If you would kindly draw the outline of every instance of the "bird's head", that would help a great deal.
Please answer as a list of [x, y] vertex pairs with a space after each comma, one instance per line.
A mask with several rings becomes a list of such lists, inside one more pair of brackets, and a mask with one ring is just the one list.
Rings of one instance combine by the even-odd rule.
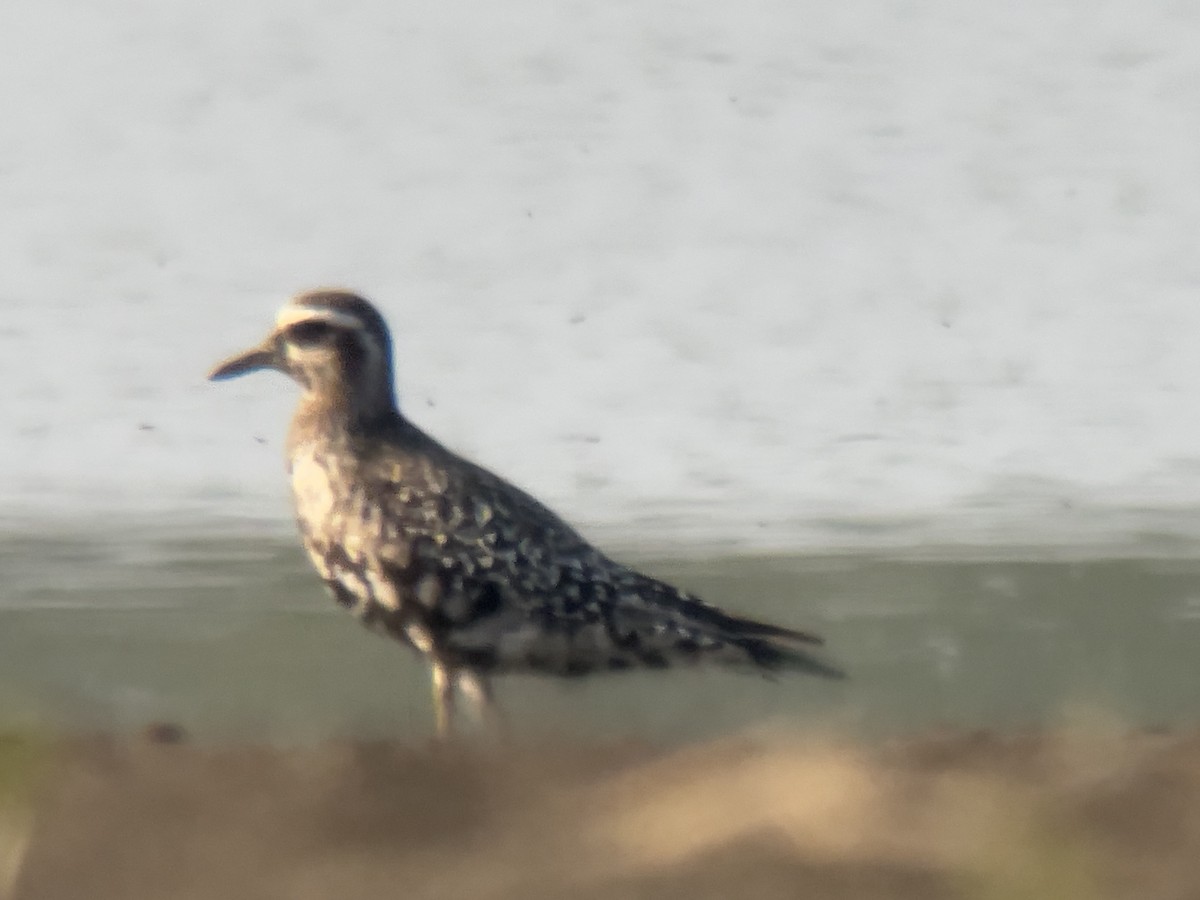
[[340, 290], [317, 290], [299, 294], [279, 311], [273, 329], [260, 344], [220, 362], [209, 374], [209, 380], [224, 380], [262, 369], [274, 369], [288, 375], [301, 385], [311, 400], [343, 408], [357, 418], [368, 418], [395, 411], [390, 335], [385, 320], [370, 302], [355, 294]]

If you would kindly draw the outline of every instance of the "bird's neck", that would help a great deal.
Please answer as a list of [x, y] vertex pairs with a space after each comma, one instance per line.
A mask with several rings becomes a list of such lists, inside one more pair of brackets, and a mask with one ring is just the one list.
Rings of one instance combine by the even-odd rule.
[[349, 386], [341, 381], [306, 387], [296, 411], [294, 423], [314, 433], [324, 432], [332, 435], [356, 433], [393, 422], [402, 418], [389, 385], [368, 386], [364, 385]]

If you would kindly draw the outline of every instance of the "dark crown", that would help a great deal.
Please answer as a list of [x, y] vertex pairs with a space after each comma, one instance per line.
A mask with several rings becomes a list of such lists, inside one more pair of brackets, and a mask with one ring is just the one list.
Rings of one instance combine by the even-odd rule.
[[[384, 318], [369, 301], [352, 292], [334, 289], [321, 289], [298, 294], [291, 302], [290, 306], [317, 312], [326, 311], [338, 318], [351, 318], [360, 328], [339, 325], [346, 332], [336, 344], [344, 372], [357, 396], [350, 398], [363, 405], [362, 412], [377, 412], [394, 408], [392, 347], [389, 329]], [[339, 329], [337, 318], [330, 318], [325, 324]], [[376, 362], [369, 371], [363, 368], [373, 356]], [[304, 319], [290, 327], [305, 325]], [[374, 347], [368, 348], [363, 345], [368, 342]]]
[[319, 289], [298, 294], [291, 303], [295, 306], [316, 309], [325, 309], [354, 317], [362, 323], [364, 329], [374, 337], [383, 349], [389, 350], [391, 342], [389, 330], [385, 320], [374, 305], [361, 296], [348, 291], [333, 289]]

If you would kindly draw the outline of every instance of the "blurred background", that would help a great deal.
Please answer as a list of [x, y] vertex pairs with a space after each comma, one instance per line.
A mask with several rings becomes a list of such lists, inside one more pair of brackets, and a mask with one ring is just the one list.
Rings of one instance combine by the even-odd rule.
[[6, 386], [0, 445], [0, 692], [8, 720], [123, 728], [163, 717], [213, 735], [427, 734], [426, 676], [402, 651], [366, 636], [323, 597], [294, 540], [280, 448], [295, 389], [273, 374], [212, 386], [203, 379], [212, 362], [260, 337], [289, 293], [317, 285], [347, 285], [375, 299], [394, 327], [402, 408], [439, 439], [529, 489], [613, 553], [734, 608], [821, 631], [855, 679], [844, 687], [702, 675], [501, 688], [526, 726], [693, 736], [760, 719], [815, 721], [879, 735], [931, 724], [1036, 724], [1081, 701], [1148, 725], [1195, 717], [1200, 586], [1200, 361], [1192, 338], [1200, 328], [1197, 7], [1181, 2], [978, 6], [931, 0], [543, 3], [273, 1], [217, 7], [192, 0], [53, 0], [0, 8], [0, 373]]

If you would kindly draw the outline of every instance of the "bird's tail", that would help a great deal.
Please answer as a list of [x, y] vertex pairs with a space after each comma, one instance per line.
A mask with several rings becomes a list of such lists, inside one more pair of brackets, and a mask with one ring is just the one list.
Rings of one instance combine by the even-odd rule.
[[797, 671], [833, 679], [841, 679], [847, 677], [842, 670], [821, 660], [816, 654], [799, 645], [821, 646], [825, 642], [820, 636], [807, 632], [728, 614], [711, 607], [706, 608], [716, 613], [717, 621], [711, 624], [718, 624], [728, 641], [743, 650], [753, 665], [766, 672]]
[[[797, 671], [831, 679], [843, 679], [847, 676], [844, 671], [822, 660], [806, 649], [787, 645], [780, 640], [753, 636], [736, 637], [733, 642], [745, 651], [753, 665], [767, 673], [790, 671]], [[803, 642], [820, 644], [822, 641], [804, 633]]]
[[714, 648], [714, 656], [731, 665], [750, 665], [764, 674], [796, 671], [832, 679], [841, 679], [847, 677], [842, 670], [824, 661], [803, 645], [818, 646], [825, 644], [820, 636], [807, 632], [730, 614], [719, 608], [704, 602], [697, 597], [652, 579], [645, 579], [643, 598], [652, 598], [653, 609], [666, 610], [682, 618], [687, 627], [692, 627], [720, 641], [720, 648]]

